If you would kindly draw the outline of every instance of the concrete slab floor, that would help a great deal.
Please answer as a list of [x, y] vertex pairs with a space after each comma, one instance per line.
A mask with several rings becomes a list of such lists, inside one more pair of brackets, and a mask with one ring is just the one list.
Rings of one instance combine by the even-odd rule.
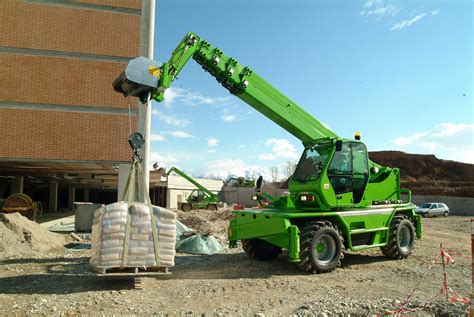
[[75, 219], [75, 212], [73, 211], [66, 211], [68, 212], [58, 213], [44, 213], [41, 217], [37, 219], [37, 222], [42, 226], [46, 228], [48, 228], [56, 224], [59, 224], [63, 223], [65, 224], [74, 223]]

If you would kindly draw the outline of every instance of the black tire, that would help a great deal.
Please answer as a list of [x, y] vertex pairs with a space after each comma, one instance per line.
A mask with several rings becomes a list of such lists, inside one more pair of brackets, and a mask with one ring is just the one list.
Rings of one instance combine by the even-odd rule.
[[404, 259], [408, 257], [411, 253], [413, 249], [415, 241], [415, 230], [413, 225], [411, 221], [405, 216], [398, 215], [394, 217], [391, 223], [390, 227], [388, 243], [387, 245], [381, 248], [382, 253], [389, 258], [394, 259]]
[[250, 240], [242, 240], [242, 247], [246, 254], [251, 258], [255, 260], [264, 261], [268, 261], [275, 260], [282, 251], [282, 249], [263, 240], [257, 239], [252, 239]]
[[443, 214], [444, 217], [448, 217], [449, 213], [448, 211], [445, 211]]
[[192, 205], [190, 204], [184, 203], [183, 205], [182, 203], [181, 210], [184, 212], [190, 212], [188, 211], [192, 210]]
[[208, 210], [212, 211], [216, 211], [217, 209], [217, 205], [213, 204], [208, 204], [206, 208]]
[[327, 221], [312, 221], [302, 226], [300, 233], [300, 257], [301, 261], [297, 265], [304, 271], [312, 273], [322, 273], [329, 272], [340, 266], [340, 261], [343, 257], [344, 245], [344, 240], [337, 226]]

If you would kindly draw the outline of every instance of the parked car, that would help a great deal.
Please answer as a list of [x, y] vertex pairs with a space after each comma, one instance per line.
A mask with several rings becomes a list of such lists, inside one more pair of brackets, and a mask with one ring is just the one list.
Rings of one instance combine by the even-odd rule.
[[428, 217], [442, 215], [446, 218], [450, 213], [450, 211], [446, 204], [442, 203], [425, 203], [416, 209], [416, 213], [420, 214], [424, 217]]

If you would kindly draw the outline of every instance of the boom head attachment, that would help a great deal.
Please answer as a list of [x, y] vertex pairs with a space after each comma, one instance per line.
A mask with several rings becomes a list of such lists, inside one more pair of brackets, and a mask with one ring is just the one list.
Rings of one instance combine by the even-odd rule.
[[144, 57], [139, 57], [134, 59], [130, 60], [125, 70], [114, 80], [113, 85], [114, 90], [122, 94], [127, 97], [128, 96], [138, 97], [142, 103], [146, 103], [151, 97], [151, 95], [158, 86], [162, 70], [161, 69], [162, 64]]

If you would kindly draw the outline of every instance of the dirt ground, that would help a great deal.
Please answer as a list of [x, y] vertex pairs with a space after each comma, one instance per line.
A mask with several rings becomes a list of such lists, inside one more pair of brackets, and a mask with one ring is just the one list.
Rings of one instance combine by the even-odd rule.
[[[418, 288], [407, 307], [420, 307], [438, 293], [443, 284], [441, 265], [432, 265], [441, 241], [446, 249], [452, 249], [451, 253], [455, 262], [447, 268], [448, 285], [464, 297], [468, 297], [471, 291], [470, 218], [453, 216], [424, 219], [424, 238], [417, 242], [412, 256], [405, 260], [395, 261], [385, 259], [378, 249], [357, 253], [346, 254], [342, 267], [330, 273], [318, 275], [306, 274], [287, 261], [283, 254], [274, 262], [257, 262], [249, 259], [240, 248], [226, 249], [223, 253], [210, 256], [199, 256], [180, 254], [176, 257], [176, 265], [171, 275], [152, 277], [142, 279], [143, 289], [135, 289], [132, 279], [100, 278], [91, 273], [89, 263], [89, 250], [76, 251], [68, 250], [43, 255], [39, 258], [23, 258], [0, 260], [0, 315], [40, 314], [44, 315], [111, 314], [144, 315], [250, 315], [254, 316], [273, 315], [315, 315], [324, 316], [343, 313], [374, 314], [387, 312], [399, 308], [414, 287]], [[467, 304], [439, 302], [424, 311], [437, 314], [446, 313], [467, 315]]]

